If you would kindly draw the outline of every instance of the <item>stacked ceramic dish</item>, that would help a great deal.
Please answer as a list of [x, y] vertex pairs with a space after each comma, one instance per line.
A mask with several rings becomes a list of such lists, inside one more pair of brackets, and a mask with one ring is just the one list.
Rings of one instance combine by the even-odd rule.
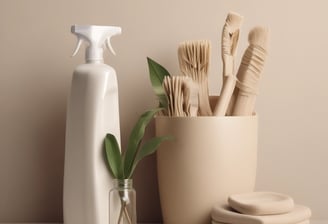
[[294, 200], [290, 196], [272, 192], [252, 192], [252, 193], [233, 195], [228, 198], [228, 205], [216, 204], [212, 211], [212, 224], [310, 224], [311, 210], [304, 206], [294, 204]]

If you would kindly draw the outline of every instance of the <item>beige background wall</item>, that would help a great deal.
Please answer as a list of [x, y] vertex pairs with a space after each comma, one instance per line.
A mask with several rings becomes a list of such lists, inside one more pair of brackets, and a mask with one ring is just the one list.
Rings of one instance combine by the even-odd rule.
[[[148, 78], [146, 56], [150, 56], [161, 63], [173, 73], [178, 73], [176, 50], [178, 43], [184, 40], [206, 38], [212, 40], [213, 48], [210, 82], [210, 91], [217, 95], [221, 81], [221, 63], [219, 59], [219, 38], [225, 17], [229, 10], [234, 10], [245, 16], [238, 57], [240, 58], [246, 46], [247, 32], [252, 26], [260, 24], [270, 26], [272, 33], [270, 57], [265, 70], [257, 110], [260, 116], [259, 157], [257, 189], [282, 192], [292, 195], [299, 202], [312, 207], [315, 218], [322, 219], [327, 218], [328, 160], [327, 134], [328, 130], [328, 87], [327, 61], [328, 39], [328, 2], [324, 0], [289, 0], [281, 1], [247, 0], [105, 0], [82, 1], [72, 0], [0, 0], [0, 7], [0, 222], [62, 221], [62, 186], [66, 100], [70, 85], [71, 73], [75, 66], [83, 61], [83, 52], [74, 58], [70, 57], [76, 41], [70, 30], [70, 24], [120, 25], [123, 29], [123, 36], [113, 38], [113, 45], [117, 52], [117, 57], [106, 55], [106, 61], [115, 67], [118, 74], [123, 145], [132, 126], [139, 114], [156, 103]], [[161, 220], [155, 172], [155, 161], [153, 157], [144, 161], [138, 169], [135, 179], [138, 196], [139, 221], [156, 221]]]

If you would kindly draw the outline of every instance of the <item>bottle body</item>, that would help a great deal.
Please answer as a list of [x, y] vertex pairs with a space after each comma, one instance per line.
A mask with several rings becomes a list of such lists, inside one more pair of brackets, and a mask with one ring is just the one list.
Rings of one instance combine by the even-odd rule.
[[132, 179], [126, 179], [122, 180], [114, 179], [114, 187], [110, 190], [109, 195], [109, 212], [110, 220], [109, 224], [137, 224], [136, 207], [136, 193], [132, 185]]
[[65, 160], [64, 183], [64, 220], [65, 224], [108, 224], [109, 220], [108, 213], [108, 188], [113, 186], [113, 181], [108, 172], [104, 158], [103, 144], [106, 133], [110, 133], [114, 134], [120, 143], [119, 113], [117, 80], [115, 70], [106, 64], [100, 63], [89, 63], [80, 65], [75, 70], [73, 76], [70, 95], [68, 101], [66, 131]]

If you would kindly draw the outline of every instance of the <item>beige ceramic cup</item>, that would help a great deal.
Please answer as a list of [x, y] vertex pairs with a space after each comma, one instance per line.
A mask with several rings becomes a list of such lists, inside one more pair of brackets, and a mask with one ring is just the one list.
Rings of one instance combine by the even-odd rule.
[[157, 161], [159, 189], [164, 224], [210, 224], [210, 215], [213, 205], [217, 203], [227, 203], [227, 197], [232, 194], [254, 191], [256, 174], [257, 156], [257, 115], [253, 116], [213, 117], [171, 117], [159, 116], [155, 118], [157, 136], [168, 135], [174, 136], [174, 141], [163, 143], [157, 152]]

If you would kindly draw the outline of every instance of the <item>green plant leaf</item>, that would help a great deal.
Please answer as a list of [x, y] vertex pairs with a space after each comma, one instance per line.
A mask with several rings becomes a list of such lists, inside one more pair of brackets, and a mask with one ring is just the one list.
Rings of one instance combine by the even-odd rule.
[[147, 141], [140, 149], [133, 164], [132, 170], [130, 175], [129, 177], [130, 179], [132, 175], [134, 171], [134, 170], [140, 161], [147, 156], [151, 155], [152, 154], [157, 150], [161, 143], [168, 140], [172, 140], [174, 138], [171, 136], [164, 136], [160, 137], [155, 137]]
[[128, 177], [131, 176], [131, 172], [133, 167], [133, 164], [136, 158], [140, 144], [145, 132], [145, 129], [156, 113], [163, 109], [164, 108], [157, 108], [146, 112], [142, 114], [132, 130], [129, 138], [128, 143], [127, 149], [124, 156], [124, 177]]
[[165, 108], [167, 108], [167, 97], [164, 89], [162, 85], [163, 81], [165, 76], [170, 76], [169, 72], [162, 66], [153, 60], [151, 58], [147, 57], [148, 67], [149, 68], [150, 80], [152, 84], [153, 89], [159, 100], [161, 106], [162, 106]]
[[113, 175], [116, 179], [122, 179], [123, 177], [123, 167], [121, 155], [120, 151], [119, 146], [115, 137], [115, 136], [111, 134], [107, 134], [105, 140], [105, 148], [107, 160], [110, 170]]

